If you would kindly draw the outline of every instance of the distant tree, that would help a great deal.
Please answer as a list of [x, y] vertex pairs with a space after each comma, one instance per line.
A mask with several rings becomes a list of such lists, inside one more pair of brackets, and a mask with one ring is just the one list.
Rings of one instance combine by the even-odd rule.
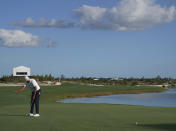
[[65, 77], [62, 73], [60, 78], [62, 79], [60, 80], [63, 80], [65, 79]]
[[161, 77], [162, 76], [158, 75], [157, 74], [156, 79], [161, 79]]

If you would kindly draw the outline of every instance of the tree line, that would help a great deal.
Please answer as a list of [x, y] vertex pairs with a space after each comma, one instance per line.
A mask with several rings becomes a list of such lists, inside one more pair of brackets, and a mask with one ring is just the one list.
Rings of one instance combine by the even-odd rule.
[[72, 81], [80, 83], [94, 84], [105, 85], [134, 85], [132, 86], [139, 85], [163, 85], [164, 88], [164, 86], [168, 86], [175, 87], [176, 85], [176, 79], [168, 78], [162, 78], [159, 76], [155, 77], [157, 78], [143, 78], [145, 77], [139, 78], [120, 78], [116, 79], [110, 78], [96, 78], [88, 77], [72, 78], [65, 78], [66, 81]]
[[[159, 76], [158, 76], [154, 78], [143, 78], [145, 77], [139, 78], [104, 78], [86, 77], [76, 77], [68, 78], [63, 75], [59, 76], [60, 77], [55, 77], [50, 74], [48, 75], [34, 75], [29, 77], [37, 80], [38, 81], [59, 81], [61, 80], [63, 82], [72, 82], [82, 84], [90, 84], [107, 85], [159, 85], [175, 87], [176, 85], [176, 79], [170, 78], [162, 78]], [[24, 82], [24, 78], [22, 75], [22, 77], [10, 75], [11, 76], [4, 76], [0, 77], [0, 82], [6, 82], [4, 83], [12, 82], [10, 83]]]
[[[0, 82], [5, 82], [6, 83], [10, 82], [13, 83], [24, 82], [25, 80], [24, 81], [24, 76], [17, 76], [9, 75], [11, 76], [5, 75], [1, 77], [0, 78]], [[32, 78], [33, 78], [37, 80], [38, 81], [54, 81], [57, 79], [51, 75], [51, 74], [47, 75], [34, 75], [29, 77]]]

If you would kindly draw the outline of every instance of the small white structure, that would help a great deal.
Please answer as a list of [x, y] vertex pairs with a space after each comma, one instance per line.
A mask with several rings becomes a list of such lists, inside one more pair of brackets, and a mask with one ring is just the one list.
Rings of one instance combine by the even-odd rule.
[[19, 67], [14, 67], [13, 70], [13, 76], [30, 76], [31, 75], [30, 70], [30, 68], [23, 66], [17, 66]]
[[56, 82], [55, 85], [62, 85], [61, 82]]
[[110, 80], [114, 80], [119, 81], [124, 80], [121, 78], [115, 77], [117, 78], [113, 78]]
[[59, 82], [57, 82], [54, 84], [59, 86], [62, 85], [61, 80], [60, 78], [58, 81]]

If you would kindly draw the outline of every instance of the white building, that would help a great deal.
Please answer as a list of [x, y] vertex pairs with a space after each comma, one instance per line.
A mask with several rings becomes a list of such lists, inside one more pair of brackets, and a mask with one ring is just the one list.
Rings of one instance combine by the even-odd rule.
[[23, 66], [17, 66], [19, 67], [14, 67], [13, 70], [13, 76], [30, 76], [31, 75], [30, 68]]
[[113, 78], [110, 80], [118, 80], [116, 81], [124, 80], [121, 78], [115, 77], [117, 78]]

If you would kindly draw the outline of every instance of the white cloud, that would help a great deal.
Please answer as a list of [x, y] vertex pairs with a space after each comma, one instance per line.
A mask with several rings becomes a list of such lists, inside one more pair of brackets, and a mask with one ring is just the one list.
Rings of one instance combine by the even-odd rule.
[[63, 20], [60, 20], [52, 19], [49, 21], [48, 21], [44, 18], [40, 18], [40, 20], [38, 21], [33, 20], [31, 17], [27, 17], [23, 22], [15, 22], [11, 24], [15, 26], [31, 27], [48, 27], [63, 28], [70, 28], [75, 26], [75, 23], [73, 22], [67, 22]]
[[81, 26], [82, 28], [95, 29], [108, 29], [109, 27], [110, 26], [106, 24], [108, 23], [105, 23], [106, 14], [107, 10], [106, 8], [95, 7], [86, 5], [83, 5], [81, 8], [77, 9], [74, 10], [76, 14], [77, 17], [80, 18]]
[[79, 27], [89, 29], [111, 30], [122, 31], [132, 31], [146, 29], [158, 24], [168, 23], [174, 21], [176, 18], [176, 6], [164, 7], [156, 3], [156, 0], [119, 0], [119, 1], [116, 6], [115, 6], [111, 8], [106, 8], [84, 5], [83, 6], [79, 8], [74, 10], [75, 14], [79, 18], [80, 22], [77, 24], [74, 22], [69, 22], [62, 20], [60, 20], [52, 19], [48, 21], [44, 18], [40, 18], [40, 20], [36, 21], [34, 20], [30, 17], [26, 18], [24, 21], [20, 22], [15, 22], [11, 25], [26, 27], [43, 27], [64, 28], [68, 28]]
[[161, 7], [160, 5], [156, 4], [155, 0], [120, 0], [122, 1], [118, 2], [117, 6], [113, 7], [110, 9], [103, 8], [84, 5], [80, 8], [75, 10], [76, 15], [80, 18], [80, 20], [82, 27], [90, 29], [105, 29], [109, 30], [128, 31], [139, 30], [148, 28], [161, 23], [168, 23], [173, 21], [176, 17], [176, 8], [175, 6], [167, 7]]
[[[40, 38], [37, 36], [30, 33], [27, 33], [21, 30], [12, 30], [0, 29], [0, 44], [1, 46], [10, 47], [33, 47], [38, 46], [41, 42]], [[31, 22], [30, 20], [29, 22]]]
[[73, 10], [75, 11], [77, 16], [81, 19], [81, 23], [84, 25], [89, 26], [94, 26], [94, 24], [101, 23], [104, 18], [104, 13], [105, 15], [106, 10], [105, 8], [95, 7], [84, 5], [80, 8], [78, 9]]

